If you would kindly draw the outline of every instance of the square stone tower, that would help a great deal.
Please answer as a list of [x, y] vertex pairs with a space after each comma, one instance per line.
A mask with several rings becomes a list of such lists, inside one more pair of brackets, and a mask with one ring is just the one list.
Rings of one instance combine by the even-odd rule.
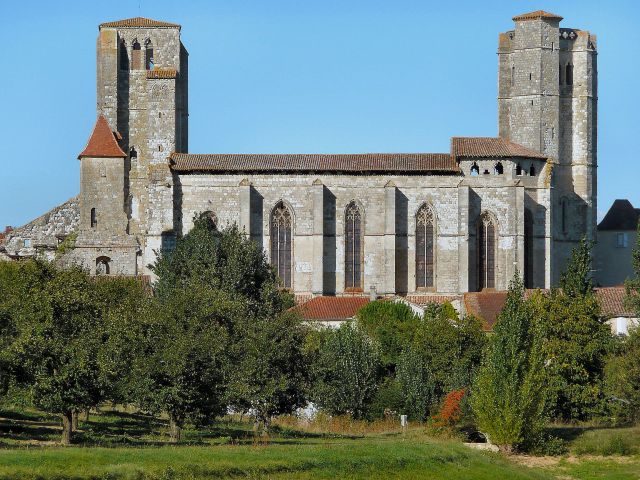
[[596, 37], [588, 32], [575, 29], [560, 28], [561, 17], [541, 10], [514, 17], [515, 29], [499, 35], [499, 91], [498, 96], [499, 118], [499, 136], [545, 154], [553, 163], [551, 212], [553, 245], [552, 250], [552, 280], [555, 285], [572, 250], [584, 236], [595, 241], [597, 206], [597, 88]]
[[188, 53], [180, 41], [180, 25], [138, 17], [129, 19], [100, 24], [97, 45], [97, 112], [106, 118], [110, 126], [122, 136], [121, 145], [127, 155], [124, 186], [129, 233], [138, 237], [142, 251], [139, 261], [139, 273], [148, 273], [147, 265], [155, 260], [155, 252], [163, 248], [163, 242], [172, 242], [176, 231], [173, 210], [173, 181], [168, 159], [172, 152], [188, 152]]

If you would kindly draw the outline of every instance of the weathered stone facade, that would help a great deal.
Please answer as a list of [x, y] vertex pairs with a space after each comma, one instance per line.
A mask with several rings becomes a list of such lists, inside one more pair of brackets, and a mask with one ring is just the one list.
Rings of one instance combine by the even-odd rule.
[[[595, 239], [596, 185], [596, 86], [595, 37], [584, 31], [558, 28], [561, 18], [543, 11], [514, 17], [515, 30], [499, 35], [499, 138], [453, 138], [449, 154], [278, 155], [188, 155], [188, 54], [181, 42], [179, 25], [139, 18], [101, 24], [97, 47], [97, 109], [116, 136], [88, 146], [81, 156], [80, 228], [74, 258], [95, 273], [104, 273], [106, 257], [109, 273], [147, 274], [159, 250], [172, 247], [176, 237], [190, 231], [194, 214], [211, 211], [219, 225], [236, 224], [265, 249], [270, 260], [290, 277], [290, 289], [301, 296], [355, 293], [372, 290], [385, 295], [418, 293], [455, 294], [486, 288], [504, 290], [518, 268], [529, 287], [547, 288], [555, 283], [570, 249], [584, 235]], [[287, 211], [286, 221], [275, 226], [274, 211]], [[571, 65], [571, 80], [567, 81], [567, 65]]]

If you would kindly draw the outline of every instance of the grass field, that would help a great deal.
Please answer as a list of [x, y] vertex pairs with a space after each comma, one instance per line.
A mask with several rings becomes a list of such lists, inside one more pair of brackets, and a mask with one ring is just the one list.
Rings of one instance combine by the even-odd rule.
[[[339, 425], [343, 433], [323, 433], [293, 427], [285, 422], [274, 428], [269, 445], [255, 445], [248, 423], [239, 421], [220, 422], [210, 429], [185, 431], [184, 445], [168, 445], [164, 422], [147, 416], [123, 412], [108, 412], [91, 416], [88, 422], [81, 422], [76, 446], [64, 448], [55, 445], [59, 435], [58, 419], [35, 412], [0, 411], [0, 479], [28, 478], [33, 479], [194, 479], [206, 478], [281, 479], [412, 479], [417, 478], [440, 479], [600, 479], [640, 479], [640, 457], [636, 451], [640, 442], [640, 429], [601, 430], [584, 428], [565, 431], [572, 438], [569, 455], [562, 457], [505, 457], [499, 454], [473, 450], [454, 439], [446, 440], [430, 438], [419, 427], [402, 434], [391, 426], [377, 425], [374, 433], [364, 434], [354, 426]], [[614, 444], [612, 456], [596, 456], [603, 445]], [[619, 450], [617, 437], [623, 438], [626, 446]]]

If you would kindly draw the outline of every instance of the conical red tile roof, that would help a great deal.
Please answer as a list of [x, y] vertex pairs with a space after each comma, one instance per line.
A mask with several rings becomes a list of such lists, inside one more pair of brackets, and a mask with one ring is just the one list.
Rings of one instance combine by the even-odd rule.
[[118, 144], [114, 133], [111, 129], [104, 115], [100, 114], [97, 120], [89, 140], [84, 150], [79, 154], [78, 158], [87, 157], [127, 157]]

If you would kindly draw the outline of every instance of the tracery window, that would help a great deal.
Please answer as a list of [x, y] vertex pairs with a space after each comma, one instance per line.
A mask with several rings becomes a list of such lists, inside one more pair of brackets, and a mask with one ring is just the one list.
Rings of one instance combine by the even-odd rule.
[[362, 289], [362, 248], [363, 244], [362, 237], [362, 213], [356, 203], [352, 201], [347, 205], [345, 216], [345, 289]]
[[429, 288], [434, 287], [434, 262], [435, 256], [434, 252], [435, 238], [435, 216], [432, 209], [427, 205], [423, 205], [418, 211], [416, 217], [416, 288]]
[[275, 268], [285, 288], [292, 288], [292, 282], [291, 268], [292, 262], [292, 214], [288, 207], [281, 201], [276, 204], [272, 211], [270, 221], [271, 229], [271, 263]]
[[481, 290], [487, 288], [495, 288], [496, 244], [496, 226], [495, 222], [489, 214], [485, 213], [480, 218], [478, 222], [478, 289]]

